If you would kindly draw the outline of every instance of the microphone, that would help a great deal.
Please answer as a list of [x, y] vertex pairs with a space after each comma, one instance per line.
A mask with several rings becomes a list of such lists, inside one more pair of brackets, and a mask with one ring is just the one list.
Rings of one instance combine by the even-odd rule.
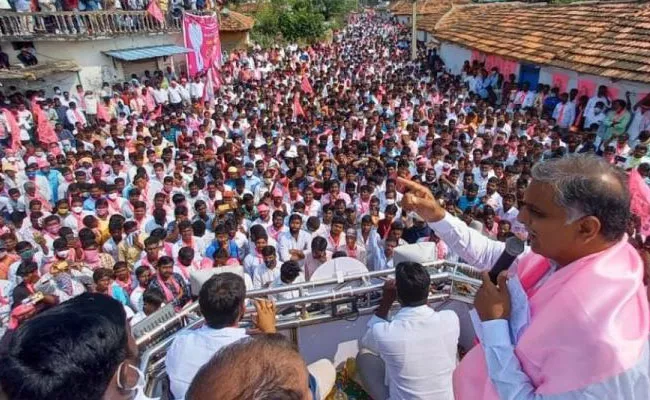
[[524, 241], [514, 236], [513, 236], [505, 240], [505, 249], [493, 266], [489, 273], [490, 278], [493, 283], [496, 284], [498, 275], [503, 271], [508, 269], [516, 258], [523, 253], [525, 245]]

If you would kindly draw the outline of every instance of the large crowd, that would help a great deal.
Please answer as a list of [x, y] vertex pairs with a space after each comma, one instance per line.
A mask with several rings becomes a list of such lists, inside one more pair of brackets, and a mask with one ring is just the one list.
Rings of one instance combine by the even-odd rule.
[[[197, 297], [189, 283], [191, 272], [215, 267], [240, 268], [248, 290], [281, 286], [309, 280], [318, 267], [335, 257], [356, 257], [371, 270], [392, 268], [395, 247], [420, 242], [435, 242], [439, 259], [460, 260], [417, 214], [401, 209], [404, 190], [398, 178], [412, 179], [430, 190], [447, 211], [490, 238], [503, 241], [514, 235], [526, 240], [527, 231], [517, 218], [534, 163], [580, 153], [593, 153], [628, 171], [636, 171], [650, 184], [650, 100], [612, 99], [603, 85], [590, 97], [539, 84], [536, 91], [476, 61], [466, 63], [460, 76], [449, 73], [437, 52], [420, 46], [415, 62], [396, 44], [408, 30], [395, 23], [363, 15], [335, 35], [332, 42], [303, 47], [293, 45], [233, 51], [225, 58], [218, 82], [208, 82], [205, 76], [187, 77], [170, 69], [131, 77], [128, 81], [91, 90], [80, 85], [69, 91], [6, 91], [0, 94], [0, 142], [1, 146], [0, 206], [0, 309], [20, 322], [85, 292], [100, 292], [121, 302], [132, 325], [169, 302], [181, 308]], [[640, 218], [629, 221], [628, 236], [645, 257], [650, 243], [642, 238]]]

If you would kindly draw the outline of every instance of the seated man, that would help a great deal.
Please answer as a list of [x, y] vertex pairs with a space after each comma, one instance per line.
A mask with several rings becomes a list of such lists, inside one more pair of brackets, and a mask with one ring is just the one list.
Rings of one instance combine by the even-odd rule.
[[244, 339], [227, 347], [212, 358], [198, 373], [189, 388], [186, 400], [241, 400], [264, 399], [310, 399], [319, 400], [324, 399], [333, 385], [335, 377], [335, 371], [332, 364], [325, 359], [307, 366], [298, 351], [287, 338], [278, 334], [273, 334]]
[[[165, 363], [170, 382], [170, 388], [175, 398], [182, 399], [198, 370], [216, 353], [222, 348], [240, 339], [247, 337], [246, 330], [238, 327], [239, 323], [245, 312], [245, 302], [246, 290], [244, 280], [236, 274], [225, 272], [212, 277], [204, 283], [199, 292], [199, 305], [201, 312], [205, 319], [205, 325], [198, 329], [182, 333], [175, 339], [166, 355]], [[274, 306], [264, 301], [260, 301], [255, 304], [258, 314], [257, 326], [264, 333], [275, 333], [275, 317]]]
[[[402, 262], [396, 266], [394, 281], [387, 281], [384, 286], [382, 301], [374, 316], [368, 323], [369, 329], [361, 341], [361, 350], [357, 358], [358, 371], [364, 386], [374, 400], [383, 400], [388, 398], [399, 399], [422, 399], [453, 400], [452, 375], [457, 362], [457, 349], [459, 334], [459, 319], [453, 311], [436, 312], [426, 304], [431, 284], [429, 274], [421, 264], [410, 262]], [[397, 299], [402, 307], [390, 322], [388, 315], [393, 302]]]

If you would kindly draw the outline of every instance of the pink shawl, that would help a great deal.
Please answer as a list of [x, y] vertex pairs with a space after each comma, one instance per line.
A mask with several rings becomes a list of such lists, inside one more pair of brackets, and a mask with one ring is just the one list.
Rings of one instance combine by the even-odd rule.
[[[529, 325], [520, 336], [515, 351], [525, 373], [529, 376], [539, 395], [553, 395], [579, 389], [611, 378], [633, 367], [638, 363], [648, 339], [650, 324], [648, 303], [642, 279], [643, 264], [636, 250], [625, 239], [606, 250], [583, 258], [553, 273], [539, 289], [533, 290], [534, 286], [550, 267], [549, 259], [533, 253], [523, 257], [510, 280], [519, 280], [528, 297], [531, 316]], [[483, 348], [478, 344], [464, 358], [454, 373], [454, 392], [457, 400], [498, 400], [498, 395], [488, 375]]]

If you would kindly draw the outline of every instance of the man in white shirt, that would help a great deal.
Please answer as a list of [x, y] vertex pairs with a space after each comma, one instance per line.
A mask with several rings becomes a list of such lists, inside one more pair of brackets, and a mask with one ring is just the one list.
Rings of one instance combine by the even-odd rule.
[[156, 89], [153, 90], [152, 94], [157, 105], [164, 105], [169, 103], [169, 94], [167, 89], [163, 88], [162, 88], [160, 84], [156, 84]]
[[[420, 399], [453, 400], [452, 374], [457, 363], [457, 348], [460, 331], [458, 315], [448, 310], [437, 312], [427, 305], [427, 301], [431, 283], [429, 273], [420, 263], [402, 262], [396, 266], [395, 280], [386, 282], [384, 286], [382, 301], [375, 314], [368, 323], [369, 329], [361, 341], [361, 350], [357, 357], [358, 370], [364, 386], [371, 396], [376, 399]], [[388, 319], [389, 311], [395, 299], [399, 301], [401, 308], [390, 322]]]
[[175, 80], [172, 80], [168, 89], [168, 93], [169, 101], [171, 106], [173, 110], [179, 111], [182, 109], [183, 101], [181, 93], [181, 88]]
[[192, 100], [197, 100], [202, 98], [203, 97], [204, 87], [204, 83], [202, 82], [201, 81], [198, 75], [190, 85], [190, 95]]
[[551, 116], [556, 120], [557, 125], [562, 129], [566, 131], [573, 123], [575, 119], [576, 113], [575, 104], [568, 101], [568, 94], [563, 92], [560, 96], [561, 101], [557, 104]]
[[304, 251], [308, 250], [311, 243], [311, 235], [305, 231], [301, 229], [303, 221], [301, 216], [298, 214], [292, 214], [289, 220], [289, 232], [286, 232], [280, 235], [279, 240], [279, 248], [278, 250], [281, 263], [291, 260], [302, 261], [305, 257]]
[[[608, 94], [608, 90], [606, 86], [602, 85], [599, 86], [597, 94], [589, 99], [584, 111], [583, 116], [586, 117], [592, 114], [594, 108], [598, 102], [602, 102], [605, 109], [609, 109], [611, 106], [611, 101]], [[589, 128], [586, 125], [585, 128]]]
[[263, 263], [257, 265], [253, 273], [253, 283], [254, 289], [263, 289], [267, 288], [280, 277], [281, 270], [277, 266], [276, 249], [272, 246], [265, 246], [262, 250]]
[[[166, 369], [170, 382], [170, 389], [175, 399], [183, 399], [194, 377], [200, 368], [212, 358], [221, 348], [248, 336], [244, 328], [239, 328], [239, 323], [245, 312], [245, 302], [246, 290], [244, 280], [236, 274], [226, 272], [214, 276], [204, 283], [199, 293], [199, 305], [201, 313], [205, 319], [205, 325], [199, 329], [181, 333], [176, 338], [168, 350], [165, 360]], [[263, 333], [275, 333], [275, 311], [273, 305], [262, 300], [255, 303], [257, 311], [257, 326]]]

